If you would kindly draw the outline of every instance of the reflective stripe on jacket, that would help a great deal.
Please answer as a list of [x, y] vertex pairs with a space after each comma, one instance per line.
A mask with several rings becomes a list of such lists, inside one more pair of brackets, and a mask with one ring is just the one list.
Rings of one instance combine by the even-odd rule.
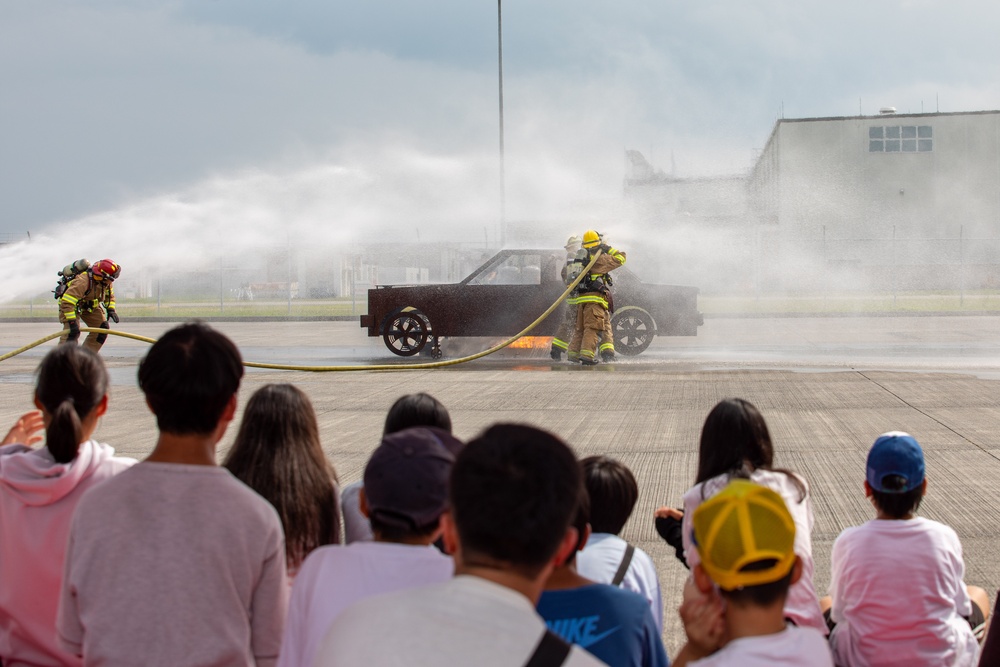
[[79, 311], [94, 311], [102, 304], [109, 309], [115, 309], [113, 284], [108, 282], [93, 280], [89, 272], [83, 272], [70, 282], [65, 292], [59, 300], [59, 310], [66, 320], [75, 320]]
[[608, 308], [608, 301], [600, 292], [589, 292], [576, 297], [576, 304], [591, 303], [599, 303], [606, 311]]

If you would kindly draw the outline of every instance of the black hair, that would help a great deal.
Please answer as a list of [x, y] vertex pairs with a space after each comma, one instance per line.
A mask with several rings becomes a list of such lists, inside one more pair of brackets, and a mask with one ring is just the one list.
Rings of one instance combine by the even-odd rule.
[[452, 433], [452, 424], [450, 416], [444, 405], [431, 395], [422, 392], [402, 396], [396, 400], [389, 410], [384, 425], [383, 436], [409, 428], [421, 426], [436, 427], [448, 432]]
[[320, 546], [339, 542], [339, 497], [335, 486], [336, 472], [323, 453], [315, 411], [307, 395], [292, 384], [268, 384], [257, 390], [248, 401], [236, 438], [222, 465], [272, 504], [281, 518], [285, 537], [286, 559], [289, 569], [294, 571], [311, 551]]
[[583, 547], [587, 529], [591, 524], [591, 506], [590, 497], [585, 486], [581, 488], [575, 513], [571, 524], [577, 531], [578, 535], [577, 542], [567, 559], [567, 562], [573, 562], [576, 558], [577, 554]]
[[[784, 601], [787, 597], [795, 567], [793, 564], [788, 573], [776, 581], [770, 583], [747, 586], [732, 590], [720, 590], [720, 594], [729, 602], [741, 606], [750, 606], [765, 607]], [[765, 570], [775, 565], [777, 559], [765, 559], [749, 563], [740, 568], [740, 572], [745, 572]]]
[[899, 475], [887, 475], [881, 479], [882, 486], [896, 492], [889, 492], [872, 490], [872, 498], [877, 508], [883, 513], [894, 519], [899, 519], [916, 512], [923, 498], [923, 484], [909, 491], [902, 491], [907, 483], [907, 479]]
[[789, 470], [773, 468], [774, 451], [767, 424], [758, 409], [751, 402], [738, 398], [723, 399], [711, 410], [704, 423], [701, 435], [696, 483], [701, 483], [720, 475], [749, 479], [752, 472], [759, 469], [769, 470], [787, 475], [798, 490], [801, 502], [806, 498], [806, 487], [800, 478]]
[[572, 450], [555, 435], [527, 425], [496, 424], [466, 445], [459, 454], [450, 476], [450, 506], [465, 560], [513, 570], [526, 577], [536, 577], [555, 554], [577, 509], [583, 484], [581, 468]]
[[424, 526], [404, 526], [397, 523], [381, 521], [377, 512], [368, 517], [373, 534], [383, 541], [400, 543], [430, 537], [440, 526], [440, 520], [436, 519], [432, 522]]
[[83, 435], [82, 421], [94, 410], [107, 393], [109, 381], [107, 371], [100, 357], [88, 349], [74, 345], [60, 345], [46, 354], [36, 371], [37, 378], [35, 396], [51, 419], [46, 429], [46, 447], [57, 463], [68, 463], [76, 459]]
[[170, 330], [154, 344], [140, 364], [138, 374], [139, 386], [156, 417], [160, 431], [179, 435], [211, 433], [216, 427], [230, 399], [237, 393], [243, 373], [242, 359], [236, 346], [224, 335], [201, 322], [191, 322]]
[[581, 461], [584, 477], [584, 483], [589, 496], [590, 512], [590, 524], [593, 532], [619, 534], [632, 513], [638, 499], [639, 491], [636, 480], [630, 469], [618, 460], [605, 456], [589, 456]]

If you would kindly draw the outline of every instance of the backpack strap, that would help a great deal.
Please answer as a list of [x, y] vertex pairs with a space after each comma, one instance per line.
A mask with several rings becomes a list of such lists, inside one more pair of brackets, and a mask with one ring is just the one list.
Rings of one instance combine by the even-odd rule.
[[627, 544], [626, 548], [618, 569], [610, 585], [616, 586], [620, 586], [623, 581], [632, 560], [634, 554], [635, 548], [632, 544]]
[[564, 663], [572, 647], [558, 635], [547, 628], [531, 656], [529, 658], [524, 667], [559, 667]]

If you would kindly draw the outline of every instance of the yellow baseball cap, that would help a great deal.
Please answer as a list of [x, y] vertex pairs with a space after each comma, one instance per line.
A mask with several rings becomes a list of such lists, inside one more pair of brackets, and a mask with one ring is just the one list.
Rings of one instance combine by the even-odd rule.
[[[700, 505], [693, 514], [693, 535], [705, 572], [722, 590], [733, 590], [744, 587], [771, 583], [779, 580], [790, 572], [797, 558], [794, 552], [795, 525], [783, 499], [770, 489], [746, 480], [738, 479], [732, 481], [720, 492]], [[762, 568], [752, 566], [762, 561], [774, 561]]]

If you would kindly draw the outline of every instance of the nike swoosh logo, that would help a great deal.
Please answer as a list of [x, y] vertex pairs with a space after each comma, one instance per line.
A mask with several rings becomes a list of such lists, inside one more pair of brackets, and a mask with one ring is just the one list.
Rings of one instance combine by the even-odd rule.
[[617, 626], [597, 635], [592, 635], [585, 638], [577, 644], [582, 648], [586, 648], [599, 642], [610, 635], [619, 630], [621, 626]]

